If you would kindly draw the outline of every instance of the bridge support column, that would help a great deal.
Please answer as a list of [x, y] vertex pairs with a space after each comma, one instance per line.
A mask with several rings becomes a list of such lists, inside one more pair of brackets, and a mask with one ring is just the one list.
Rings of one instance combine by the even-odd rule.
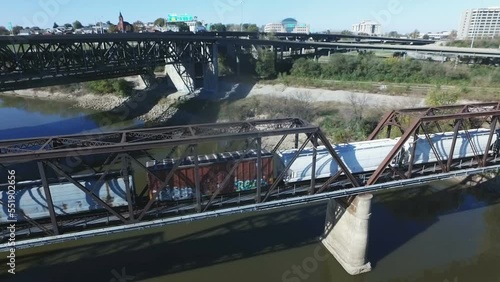
[[[206, 47], [208, 48], [212, 48], [212, 55], [211, 62], [204, 64], [203, 76], [204, 90], [210, 92], [216, 93], [218, 90], [218, 84], [219, 72], [218, 59], [219, 53], [217, 44], [213, 44], [212, 47]], [[208, 54], [209, 53], [207, 49]]]
[[190, 62], [176, 62], [171, 58], [166, 59], [165, 74], [169, 79], [175, 87], [179, 92], [192, 93], [195, 91], [194, 78], [194, 64]]
[[371, 271], [371, 264], [367, 260], [366, 256], [368, 243], [368, 231], [371, 206], [373, 195], [368, 194], [358, 195], [350, 205], [346, 208], [336, 200], [332, 200], [328, 203], [325, 227], [325, 233], [322, 239], [323, 244], [350, 275], [355, 275]]

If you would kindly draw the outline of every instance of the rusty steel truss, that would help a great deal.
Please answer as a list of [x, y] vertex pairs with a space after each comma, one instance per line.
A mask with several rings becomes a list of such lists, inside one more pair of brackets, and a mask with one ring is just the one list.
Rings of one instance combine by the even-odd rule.
[[[228, 123], [194, 125], [146, 129], [129, 130], [89, 135], [76, 135], [4, 141], [0, 141], [0, 170], [7, 170], [13, 165], [34, 163], [37, 167], [47, 201], [50, 218], [33, 219], [17, 209], [18, 217], [25, 220], [24, 228], [18, 223], [19, 232], [49, 236], [58, 235], [75, 229], [75, 222], [85, 222], [85, 227], [94, 220], [97, 225], [102, 226], [104, 220], [106, 224], [125, 225], [176, 215], [180, 212], [187, 213], [201, 213], [226, 207], [228, 202], [233, 206], [270, 202], [282, 198], [316, 194], [330, 191], [333, 187], [332, 183], [342, 175], [343, 181], [334, 187], [358, 187], [360, 182], [349, 171], [325, 136], [318, 127], [296, 118], [278, 119]], [[232, 141], [241, 143], [241, 151], [257, 150], [257, 179], [261, 179], [262, 158], [261, 153], [263, 138], [278, 137], [270, 151], [274, 153], [279, 151], [287, 137], [295, 137], [295, 144], [296, 151], [291, 161], [277, 177], [272, 184], [263, 188], [258, 180], [256, 189], [244, 194], [236, 195], [221, 195], [221, 190], [241, 160], [237, 161], [228, 168], [229, 172], [218, 189], [212, 195], [206, 196], [201, 194], [198, 170], [198, 158], [194, 158], [195, 184], [195, 198], [181, 203], [159, 203], [156, 199], [161, 190], [152, 193], [152, 197], [147, 198], [148, 186], [134, 194], [130, 191], [130, 183], [125, 181], [128, 207], [113, 207], [91, 192], [110, 174], [118, 172], [125, 180], [132, 173], [152, 176], [162, 183], [163, 189], [179, 168], [181, 161], [176, 162], [165, 178], [159, 177], [155, 171], [150, 169], [140, 157], [156, 162], [158, 161], [149, 152], [153, 149], [160, 149], [170, 156], [177, 151], [178, 160], [186, 159], [190, 156], [198, 156], [200, 145], [213, 142]], [[306, 147], [313, 147], [313, 159], [316, 159], [316, 148], [321, 145], [325, 146], [342, 171], [327, 181], [316, 181], [314, 166], [310, 182], [301, 187], [288, 187], [282, 185], [286, 173], [292, 164]], [[94, 215], [85, 215], [83, 219], [62, 217], [55, 212], [49, 187], [52, 182], [60, 179], [72, 184], [84, 192], [101, 207], [102, 213]], [[84, 159], [89, 156], [105, 156], [106, 160], [97, 165], [87, 165], [99, 179], [92, 187], [85, 187], [79, 183], [76, 174], [72, 174], [64, 165], [64, 160], [70, 158], [80, 158]], [[0, 201], [0, 208], [8, 203]]]
[[[488, 124], [490, 132], [486, 150], [494, 143], [493, 138], [498, 127], [498, 120], [500, 116], [500, 102], [492, 102], [490, 103], [485, 103], [461, 105], [455, 105], [425, 108], [418, 108], [395, 110], [384, 115], [379, 123], [368, 139], [373, 140], [379, 137], [391, 138], [393, 130], [397, 130], [401, 136], [398, 143], [371, 176], [365, 185], [369, 186], [378, 182], [384, 173], [389, 172], [393, 174], [392, 177], [396, 179], [408, 179], [416, 177], [424, 173], [425, 168], [415, 166], [414, 161], [416, 146], [413, 149], [408, 167], [398, 167], [391, 164], [408, 140], [413, 136], [415, 141], [419, 136], [425, 136], [437, 160], [436, 169], [432, 173], [447, 173], [457, 168], [457, 161], [454, 157], [459, 130], [465, 131], [470, 145], [475, 146], [468, 131], [475, 128], [483, 127]], [[430, 139], [430, 134], [437, 132], [444, 132], [443, 126], [452, 127], [454, 133], [450, 150], [446, 161], [440, 159], [437, 149]], [[474, 154], [474, 160], [470, 163], [470, 167], [486, 167], [490, 165], [492, 160], [497, 158], [487, 153], [480, 155], [478, 151], [473, 148]]]
[[51, 36], [29, 37], [0, 37], [0, 91], [13, 90], [80, 82], [100, 79], [153, 73], [155, 67], [172, 64], [182, 77], [182, 64], [203, 63], [211, 62], [213, 57], [213, 48], [215, 40], [208, 38], [201, 38], [182, 36], [169, 36], [154, 34], [136, 34], [132, 36], [124, 34], [104, 36], [100, 35], [88, 36]]

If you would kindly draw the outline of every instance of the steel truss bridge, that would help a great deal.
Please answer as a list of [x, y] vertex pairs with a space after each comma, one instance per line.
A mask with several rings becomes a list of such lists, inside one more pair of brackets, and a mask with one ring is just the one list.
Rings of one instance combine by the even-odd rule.
[[[500, 160], [497, 150], [487, 150], [485, 154], [474, 153], [473, 157], [466, 159], [453, 159], [459, 131], [467, 133], [470, 144], [475, 144], [468, 132], [475, 128], [491, 128], [487, 148], [495, 144], [500, 114], [500, 103], [483, 103], [466, 105], [398, 110], [385, 114], [368, 140], [390, 137], [399, 132], [400, 140], [375, 171], [364, 174], [352, 174], [320, 128], [300, 119], [292, 118], [226, 123], [194, 125], [121, 131], [84, 135], [59, 136], [0, 141], [0, 173], [5, 173], [14, 166], [31, 164], [38, 168], [39, 175], [35, 178], [41, 181], [46, 197], [50, 219], [33, 219], [17, 209], [17, 217], [25, 220], [16, 224], [17, 239], [15, 244], [19, 248], [26, 248], [64, 241], [173, 224], [244, 212], [265, 210], [320, 201], [335, 198], [347, 198], [357, 195], [386, 189], [405, 188], [433, 181], [500, 170]], [[165, 187], [178, 169], [181, 162], [176, 162], [164, 180], [144, 163], [150, 161], [158, 161], [151, 155], [151, 150], [159, 150], [178, 156], [180, 160], [199, 155], [201, 145], [222, 141], [229, 142], [230, 146], [237, 144], [242, 151], [256, 150], [257, 154], [256, 179], [262, 179], [262, 159], [261, 150], [266, 143], [272, 154], [282, 150], [283, 144], [288, 137], [294, 140], [296, 151], [293, 157], [271, 185], [263, 185], [258, 181], [254, 190], [224, 195], [221, 191], [242, 159], [236, 161], [227, 168], [229, 172], [218, 188], [209, 196], [201, 193], [198, 158], [194, 158], [195, 199], [164, 203], [156, 202], [160, 190], [151, 192], [147, 184], [143, 190], [131, 191], [129, 182], [125, 181], [128, 206], [120, 208], [110, 206], [92, 192], [95, 187], [84, 187], [78, 181], [79, 175], [66, 167], [65, 160], [78, 158], [83, 165], [89, 156], [102, 156], [103, 160], [97, 165], [87, 165], [100, 181], [117, 173], [127, 179], [130, 174], [151, 175]], [[49, 188], [51, 184], [63, 180], [73, 184], [99, 204], [101, 211], [91, 214], [64, 216], [56, 214]], [[393, 161], [409, 137], [423, 136], [427, 139], [438, 161], [434, 164], [415, 165], [411, 159], [408, 166], [396, 166]], [[312, 148], [311, 181], [290, 185], [282, 181], [295, 160], [308, 147]], [[325, 146], [334, 162], [338, 164], [339, 172], [328, 179], [316, 179], [317, 146]], [[442, 132], [445, 126], [453, 128], [453, 143], [447, 161], [441, 160], [429, 134]], [[6, 191], [8, 184], [1, 184], [0, 191]], [[5, 209], [7, 204], [2, 198], [0, 207]], [[0, 245], [0, 249], [8, 249], [7, 243]], [[152, 197], [146, 197], [148, 192], [152, 193]]]
[[[255, 39], [251, 37], [242, 38], [240, 33], [209, 33], [201, 35], [168, 33], [130, 33], [128, 34], [85, 35], [23, 36], [0, 36], [0, 91], [14, 90], [47, 86], [134, 75], [151, 75], [156, 66], [173, 65], [181, 77], [186, 75], [186, 65], [202, 66], [213, 62], [219, 45], [227, 46], [250, 47], [254, 46], [271, 47], [277, 52], [287, 52], [308, 49], [317, 51], [347, 51], [385, 50], [393, 52], [414, 52], [496, 60], [500, 59], [500, 52], [493, 49], [480, 49], [403, 45], [326, 42]], [[288, 38], [289, 34], [280, 34], [281, 38]], [[334, 35], [320, 35], [326, 38]]]

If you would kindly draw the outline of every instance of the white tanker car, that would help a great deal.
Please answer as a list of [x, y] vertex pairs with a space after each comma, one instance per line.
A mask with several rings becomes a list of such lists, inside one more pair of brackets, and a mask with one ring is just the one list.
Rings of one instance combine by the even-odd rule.
[[[234, 182], [224, 187], [222, 194], [238, 193], [255, 189], [255, 176], [256, 152], [245, 153], [237, 152], [235, 153], [225, 153], [199, 157], [202, 186], [209, 188], [202, 190], [203, 196], [210, 196], [212, 191], [208, 191], [219, 184], [225, 178], [223, 173], [231, 163], [240, 158], [244, 160], [234, 174]], [[335, 145], [335, 150], [351, 172], [355, 174], [363, 174], [375, 171], [400, 139], [382, 139], [377, 140]], [[40, 181], [34, 182], [20, 183], [14, 197], [6, 184], [0, 186], [0, 197], [4, 203], [12, 203], [8, 200], [14, 199], [15, 207], [26, 215], [33, 219], [48, 218], [49, 214], [45, 193]], [[71, 215], [103, 209], [94, 200], [72, 184], [62, 182], [50, 184], [50, 190], [57, 215]], [[465, 132], [459, 132], [454, 155], [454, 159], [470, 159], [476, 151], [481, 155], [485, 153], [498, 153], [500, 132], [495, 133], [491, 148], [486, 148], [490, 133], [489, 129], [469, 130], [473, 145]], [[392, 165], [408, 166], [415, 145], [414, 165], [436, 164], [437, 160], [435, 155], [429, 144], [428, 140], [423, 135], [416, 140], [409, 139], [397, 156]], [[92, 192], [105, 202], [116, 208], [127, 206], [125, 186], [123, 179], [118, 176], [112, 179], [108, 179]], [[262, 183], [264, 187], [272, 181], [292, 159], [297, 150], [287, 150], [274, 156], [268, 152], [263, 151], [262, 156], [264, 162]], [[310, 180], [311, 174], [313, 153], [312, 148], [306, 148], [293, 163], [284, 180], [285, 183], [292, 184]], [[174, 201], [194, 199], [194, 188], [192, 182], [187, 182], [178, 178], [162, 191], [162, 197], [158, 197], [158, 201]], [[325, 147], [319, 147], [317, 151], [316, 172], [316, 179], [326, 179], [336, 174], [340, 169]], [[441, 160], [446, 161], [452, 145], [453, 132], [430, 135], [431, 141], [438, 153]], [[9, 207], [5, 205], [0, 207], [0, 224], [6, 224], [11, 223]], [[178, 168], [191, 175], [194, 168], [191, 157], [189, 162], [181, 164]], [[91, 188], [96, 180], [86, 179], [79, 181], [83, 186]], [[211, 178], [203, 176], [207, 172], [215, 170], [223, 174], [218, 173]], [[130, 187], [134, 195], [134, 178], [130, 176]], [[153, 185], [149, 189], [154, 190], [160, 188]], [[273, 160], [278, 163], [277, 167], [273, 165]], [[168, 168], [162, 167], [164, 173]], [[21, 221], [21, 217], [16, 218]]]

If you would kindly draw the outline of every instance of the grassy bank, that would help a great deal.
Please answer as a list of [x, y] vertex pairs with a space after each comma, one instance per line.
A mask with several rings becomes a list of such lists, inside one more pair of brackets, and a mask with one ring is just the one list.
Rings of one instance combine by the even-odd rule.
[[121, 97], [129, 97], [133, 95], [134, 91], [135, 83], [124, 79], [104, 79], [106, 80], [89, 81], [89, 82], [61, 85], [41, 88], [42, 91], [46, 91], [52, 93], [58, 92], [71, 94], [77, 92], [83, 92], [101, 95], [112, 94]]

